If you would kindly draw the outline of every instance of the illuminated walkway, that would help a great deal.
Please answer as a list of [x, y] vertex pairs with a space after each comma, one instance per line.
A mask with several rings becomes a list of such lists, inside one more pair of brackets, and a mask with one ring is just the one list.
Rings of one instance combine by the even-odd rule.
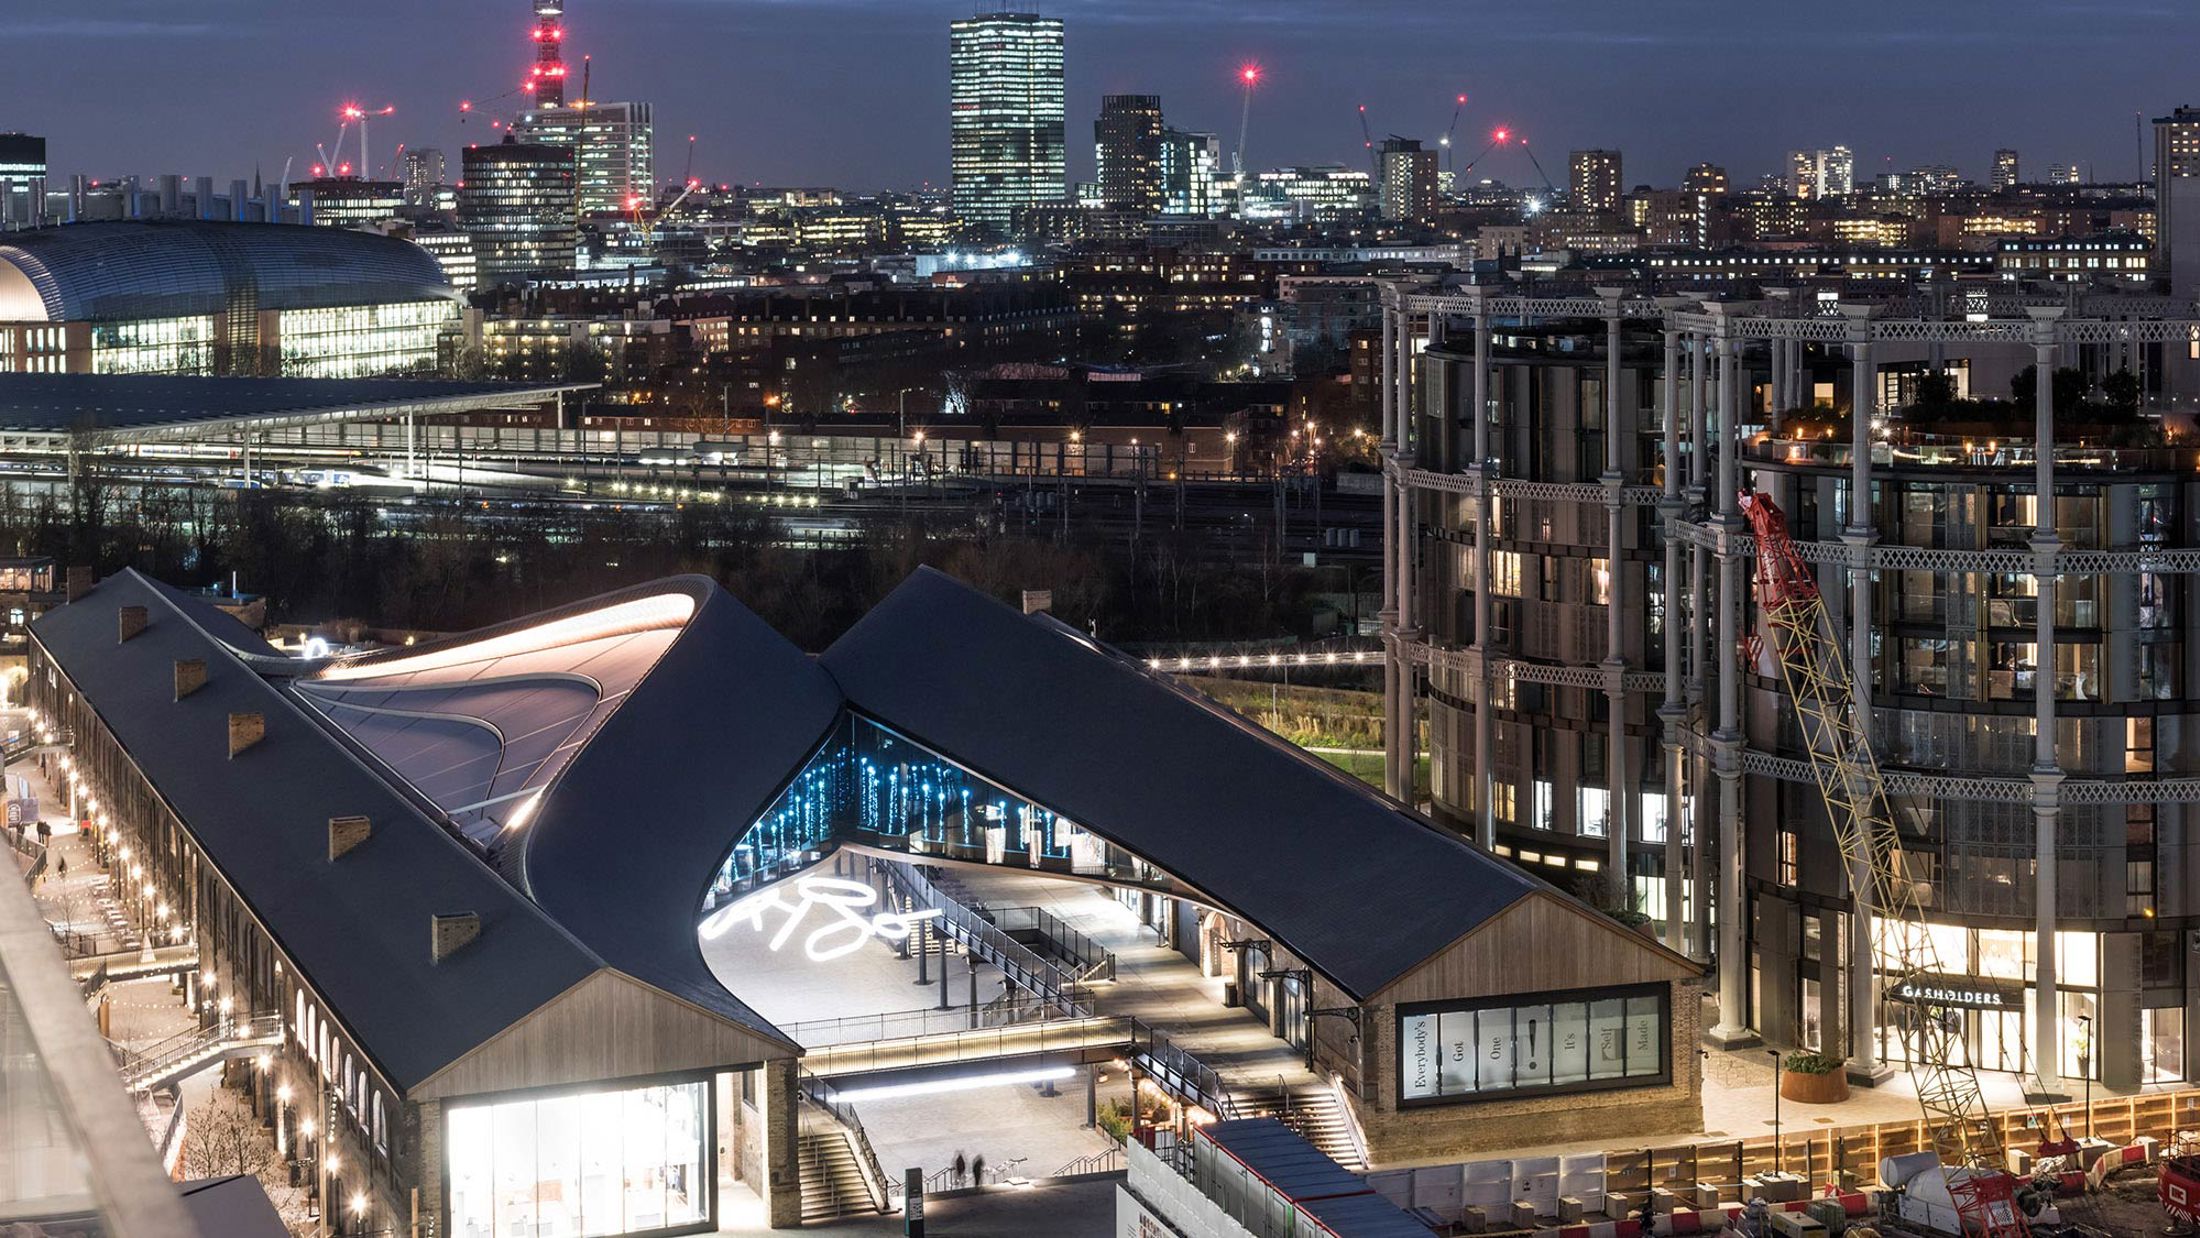
[[1135, 915], [1108, 892], [1085, 884], [1016, 873], [964, 871], [956, 877], [974, 896], [995, 907], [1039, 906], [1116, 954], [1118, 981], [1093, 987], [1096, 1014], [1133, 1016], [1160, 1031], [1222, 1075], [1236, 1089], [1272, 1097], [1279, 1085], [1314, 1086], [1320, 1080], [1306, 1068], [1303, 1053], [1271, 1034], [1264, 1022], [1250, 1011], [1223, 1006], [1223, 979], [1205, 977], [1193, 962], [1158, 941], [1155, 932], [1140, 925]]

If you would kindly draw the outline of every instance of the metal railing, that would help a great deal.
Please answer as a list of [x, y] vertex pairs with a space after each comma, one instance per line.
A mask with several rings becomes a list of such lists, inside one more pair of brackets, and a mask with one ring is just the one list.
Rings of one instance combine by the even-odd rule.
[[916, 910], [939, 910], [934, 925], [977, 957], [1000, 969], [1010, 983], [1053, 1001], [1064, 1017], [1075, 1018], [1092, 1014], [1091, 1000], [1074, 974], [1040, 956], [973, 911], [945, 894], [907, 862], [875, 861], [891, 890]]
[[805, 1070], [797, 1077], [801, 1097], [835, 1121], [846, 1133], [871, 1202], [876, 1211], [884, 1213], [890, 1209], [890, 1185], [855, 1109], [826, 1081]]
[[1133, 1065], [1142, 1068], [1156, 1084], [1180, 1099], [1203, 1108], [1225, 1120], [1242, 1116], [1239, 1107], [1218, 1072], [1170, 1040], [1164, 1033], [1138, 1022], [1138, 1029], [1144, 1033], [1144, 1047], [1134, 1044]]
[[197, 1063], [214, 1061], [234, 1050], [280, 1042], [284, 1028], [279, 1015], [265, 1014], [242, 1020], [228, 1020], [212, 1028], [192, 1029], [138, 1049], [121, 1049], [118, 1053], [118, 1072], [128, 1090], [139, 1091]]
[[810, 1048], [803, 1059], [810, 1069], [824, 1075], [843, 1075], [1045, 1054], [1097, 1050], [1134, 1045], [1140, 1025], [1128, 1015], [1055, 1019], [1005, 1027], [891, 1038], [871, 1042], [849, 1043]]
[[850, 1075], [1030, 1056], [1119, 1052], [1158, 1086], [1181, 1101], [1227, 1119], [1242, 1116], [1240, 1105], [1219, 1073], [1157, 1029], [1128, 1014], [1050, 1020], [1006, 1027], [910, 1036], [810, 1048], [804, 1058], [805, 1068], [821, 1075]]
[[1013, 939], [1019, 934], [1035, 935], [1045, 942], [1053, 955], [1075, 965], [1080, 982], [1116, 979], [1116, 956], [1091, 938], [1042, 908], [1031, 906], [992, 909], [988, 914], [993, 923]]
[[1060, 1178], [1091, 1174], [1124, 1172], [1125, 1166], [1125, 1153], [1122, 1145], [1118, 1144], [1107, 1149], [1076, 1158], [1057, 1168], [1049, 1177]]
[[948, 1009], [920, 1008], [777, 1024], [780, 1030], [808, 1050], [838, 1045], [914, 1038], [1043, 1022], [1060, 1016], [1051, 1000], [1010, 987], [999, 996], [975, 1009], [962, 1005]]

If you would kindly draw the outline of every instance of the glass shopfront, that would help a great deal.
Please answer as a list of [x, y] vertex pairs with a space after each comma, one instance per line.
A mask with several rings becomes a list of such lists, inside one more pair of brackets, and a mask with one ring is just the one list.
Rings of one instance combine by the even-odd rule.
[[624, 1090], [573, 1092], [454, 1106], [446, 1116], [452, 1232], [458, 1238], [553, 1238], [700, 1231], [715, 1226], [715, 1201], [707, 1153], [710, 1144], [708, 1083], [700, 1080]]
[[1461, 1102], [1492, 1097], [1585, 1091], [1661, 1084], [1670, 1081], [1668, 989], [1660, 984], [1627, 988], [1544, 994], [1490, 1001], [1418, 1004], [1401, 1007], [1399, 1018], [1400, 1101], [1406, 1104]]
[[[2102, 946], [2101, 935], [2080, 930], [2056, 933], [2057, 1025], [2051, 1037], [2040, 1036], [2035, 999], [2036, 937], [2029, 932], [1932, 925], [1930, 951], [1940, 970], [1920, 980], [1944, 1017], [1963, 1021], [1957, 1040], [1969, 1063], [1979, 1069], [2028, 1076], [2038, 1072], [2037, 1049], [2045, 1043], [2054, 1046], [2056, 1074], [2065, 1079], [2105, 1078], [2100, 1040], [2112, 1033], [2101, 1026]], [[2185, 1078], [2184, 1013], [2180, 1006], [2142, 1009], [2136, 1066], [2141, 1083]], [[1899, 1064], [1909, 1058], [1904, 1019], [1915, 1004], [1899, 992], [1901, 936], [1885, 932], [1878, 948], [1884, 1002], [1878, 1039], [1881, 1060]], [[2149, 989], [2174, 992], [2183, 986], [2181, 969], [2147, 977]]]

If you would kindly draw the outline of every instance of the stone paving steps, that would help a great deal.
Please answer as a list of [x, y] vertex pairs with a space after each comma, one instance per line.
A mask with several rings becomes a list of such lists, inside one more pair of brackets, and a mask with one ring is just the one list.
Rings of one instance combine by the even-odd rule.
[[800, 1138], [799, 1157], [803, 1223], [807, 1224], [861, 1214], [875, 1214], [876, 1210], [864, 1182], [862, 1173], [845, 1131], [834, 1128], [804, 1132]]

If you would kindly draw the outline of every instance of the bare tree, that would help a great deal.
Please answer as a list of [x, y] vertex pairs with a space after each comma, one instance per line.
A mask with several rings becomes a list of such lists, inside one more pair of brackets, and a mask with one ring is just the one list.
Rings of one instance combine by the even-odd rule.
[[186, 1178], [255, 1176], [293, 1238], [308, 1238], [318, 1232], [318, 1223], [306, 1190], [290, 1185], [275, 1146], [273, 1131], [262, 1124], [243, 1097], [225, 1087], [217, 1087], [207, 1101], [190, 1111], [186, 1130], [183, 1166]]
[[226, 1089], [217, 1088], [208, 1100], [191, 1111], [186, 1129], [185, 1163], [188, 1176], [193, 1178], [256, 1175], [278, 1163], [272, 1134], [239, 1098]]

